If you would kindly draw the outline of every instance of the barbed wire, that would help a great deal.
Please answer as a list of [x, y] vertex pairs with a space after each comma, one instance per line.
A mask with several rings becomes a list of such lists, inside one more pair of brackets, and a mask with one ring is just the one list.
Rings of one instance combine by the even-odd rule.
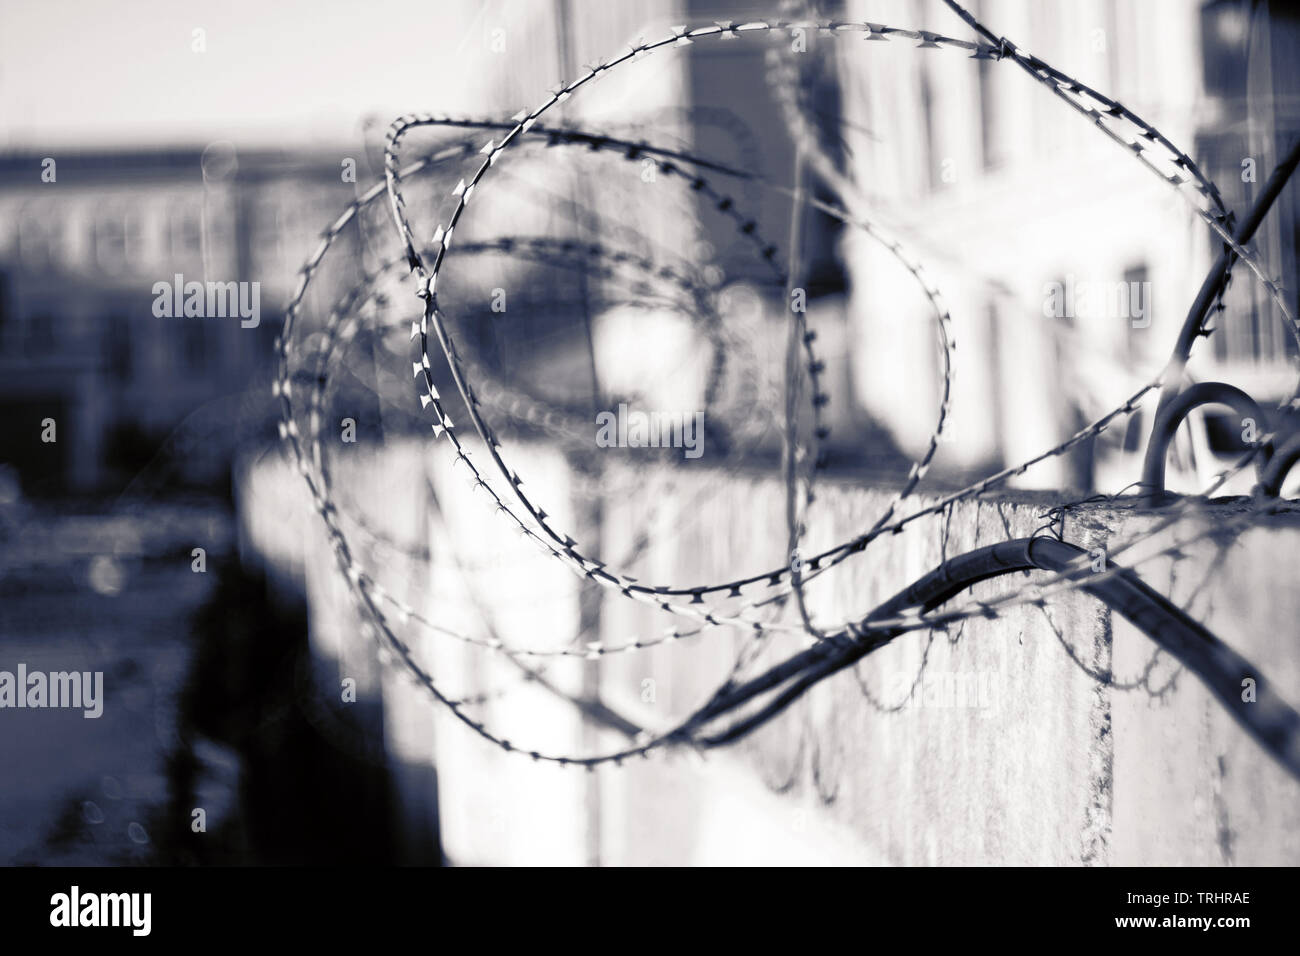
[[[1026, 605], [1040, 609], [1064, 648], [1075, 657], [1047, 610], [1048, 603], [1078, 589], [1096, 593], [1111, 581], [1131, 581], [1132, 567], [1161, 558], [1179, 559], [1202, 539], [1231, 540], [1287, 505], [1261, 495], [1207, 526], [1100, 570], [1090, 567], [1085, 555], [1049, 572], [1046, 580], [1013, 585], [1000, 594], [939, 609], [890, 602], [832, 626], [814, 624], [804, 587], [887, 536], [902, 534], [927, 517], [944, 517], [941, 572], [949, 566], [946, 522], [958, 503], [972, 500], [1095, 437], [1137, 410], [1150, 392], [1175, 386], [1182, 365], [1174, 360], [1117, 406], [1051, 448], [900, 515], [900, 506], [914, 495], [936, 456], [951, 406], [954, 349], [950, 314], [937, 287], [897, 240], [865, 213], [871, 203], [825, 151], [796, 92], [781, 98], [782, 115], [796, 145], [797, 165], [834, 190], [843, 206], [813, 195], [799, 172], [792, 188], [703, 157], [581, 130], [543, 126], [538, 121], [561, 102], [621, 66], [672, 46], [810, 32], [840, 40], [915, 41], [918, 49], [960, 50], [979, 60], [1015, 63], [1176, 191], [1231, 253], [1207, 314], [1219, 313], [1231, 268], [1240, 259], [1264, 287], [1298, 345], [1300, 330], [1278, 283], [1267, 275], [1258, 256], [1230, 233], [1233, 221], [1216, 187], [1183, 151], [1135, 113], [995, 34], [952, 0], [944, 2], [988, 43], [880, 24], [811, 19], [758, 20], [674, 28], [664, 39], [634, 42], [626, 51], [550, 91], [542, 104], [502, 121], [413, 113], [392, 122], [384, 142], [384, 180], [360, 195], [328, 229], [300, 272], [279, 339], [275, 394], [281, 401], [280, 433], [326, 526], [327, 538], [360, 613], [361, 630], [463, 724], [504, 750], [522, 752], [539, 761], [593, 768], [659, 752], [670, 745], [704, 748], [726, 744], [770, 719], [809, 688], [843, 666], [915, 629], [938, 630]], [[681, 183], [704, 205], [732, 222], [791, 300], [801, 268], [798, 225], [792, 231], [788, 269], [732, 195], [714, 186], [709, 177], [724, 176], [791, 197], [796, 224], [803, 208], [824, 213], [875, 238], [914, 277], [935, 315], [943, 370], [937, 419], [924, 450], [876, 520], [863, 532], [798, 560], [818, 472], [825, 469], [829, 392], [805, 312], [790, 308], [782, 439], [789, 564], [719, 583], [679, 585], [645, 584], [584, 551], [523, 488], [524, 478], [506, 462], [499, 423], [489, 423], [483, 409], [542, 428], [560, 446], [580, 455], [581, 433], [563, 422], [563, 411], [514, 385], [459, 348], [438, 290], [454, 235], [502, 154], [535, 144], [576, 146], [650, 163], [664, 179]], [[457, 633], [392, 595], [356, 558], [338, 519], [322, 443], [327, 370], [363, 326], [363, 311], [390, 308], [377, 283], [402, 263], [410, 269], [423, 308], [409, 335], [418, 344], [411, 370], [435, 440], [444, 436], [468, 483], [506, 525], [589, 584], [693, 622], [653, 638], [614, 642], [584, 631], [560, 648], [509, 646], [482, 614], [483, 635]], [[710, 629], [737, 629], [745, 637], [730, 673], [704, 704], [667, 731], [648, 735], [625, 717], [574, 699], [586, 716], [633, 738], [632, 746], [593, 756], [548, 754], [519, 747], [466, 712], [476, 699], [447, 695], [387, 620], [390, 611], [436, 635], [495, 651], [518, 663], [529, 658], [580, 657], [592, 660], [694, 637]], [[314, 363], [316, 387], [307, 405], [307, 448], [292, 404], [295, 319], [329, 248], [362, 210], [386, 195], [402, 252], [366, 273], [330, 314]], [[711, 408], [724, 367], [739, 345], [711, 305], [711, 295], [688, 276], [645, 257], [534, 236], [456, 242], [458, 254], [494, 252], [516, 256], [558, 252], [563, 263], [611, 279], [607, 265], [629, 265], [653, 285], [666, 282], [685, 295], [714, 350], [704, 404]], [[418, 176], [466, 158], [479, 165], [451, 189], [452, 208], [427, 245], [416, 241], [402, 186]], [[1271, 452], [1279, 435], [1269, 431], [1201, 494], [1164, 509], [1150, 526], [1107, 542], [1106, 557], [1124, 554], [1207, 513], [1205, 501], [1235, 475]], [[465, 140], [402, 167], [398, 156], [404, 136], [418, 127], [501, 132], [480, 147]], [[814, 647], [742, 682], [764, 638], [771, 633], [804, 634]], [[435, 370], [450, 377], [480, 448], [462, 438], [435, 383]], [[1078, 502], [1053, 508], [1036, 534], [1064, 541], [1063, 517]], [[706, 729], [766, 693], [769, 703], [718, 733]], [[573, 469], [585, 495], [607, 491], [602, 473], [592, 480]], [[1132, 683], [1090, 671], [1116, 686], [1144, 686], [1155, 658]], [[773, 76], [798, 79], [798, 70], [774, 57]], [[805, 396], [812, 427], [803, 439], [798, 421]], [[799, 624], [778, 619], [793, 594]], [[628, 555], [633, 562], [650, 539], [642, 534]], [[481, 470], [470, 458], [485, 451], [490, 467]], [[725, 611], [703, 599], [741, 602]], [[801, 83], [777, 83], [776, 88], [798, 91]], [[374, 314], [377, 332], [392, 327]], [[1221, 546], [1207, 575], [1223, 560]]]

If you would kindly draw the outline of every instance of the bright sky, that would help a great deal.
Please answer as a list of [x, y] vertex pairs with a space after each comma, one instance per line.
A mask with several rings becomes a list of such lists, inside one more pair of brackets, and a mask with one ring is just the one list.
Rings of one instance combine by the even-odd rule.
[[[61, 145], [203, 144], [218, 139], [267, 146], [287, 135], [295, 145], [357, 137], [360, 117], [373, 112], [387, 120], [406, 110], [427, 109], [464, 112], [488, 107], [486, 85], [475, 80], [493, 29], [508, 23], [516, 40], [528, 16], [547, 11], [551, 0], [315, 0], [4, 0], [0, 5], [0, 149], [39, 149]], [[205, 30], [206, 53], [192, 51], [194, 29]]]

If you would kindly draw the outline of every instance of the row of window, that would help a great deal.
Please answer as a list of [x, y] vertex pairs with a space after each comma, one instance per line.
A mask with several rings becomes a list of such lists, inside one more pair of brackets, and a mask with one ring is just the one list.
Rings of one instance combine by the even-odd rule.
[[[31, 271], [112, 272], [127, 270], [162, 273], [216, 255], [218, 268], [234, 260], [236, 231], [245, 224], [237, 222], [230, 206], [204, 209], [201, 203], [179, 203], [160, 210], [142, 205], [131, 209], [110, 200], [106, 208], [92, 208], [93, 199], [83, 208], [42, 201], [25, 202], [11, 215], [0, 215], [0, 222], [12, 222], [8, 236], [0, 231], [0, 254], [11, 258], [15, 266]], [[316, 223], [328, 218], [331, 209], [301, 209], [294, 205], [272, 201], [252, 204], [252, 215], [245, 228], [251, 228], [249, 248], [254, 261], [279, 266], [289, 253], [303, 254], [310, 249], [301, 228], [313, 213]]]
[[149, 264], [151, 260], [189, 261], [202, 255], [203, 228], [200, 210], [190, 206], [174, 210], [161, 217], [148, 217], [139, 211], [109, 209], [89, 215], [86, 222], [67, 216], [65, 210], [50, 204], [29, 203], [19, 209], [9, 244], [17, 266], [33, 271], [51, 269], [78, 272], [91, 268], [114, 270]]

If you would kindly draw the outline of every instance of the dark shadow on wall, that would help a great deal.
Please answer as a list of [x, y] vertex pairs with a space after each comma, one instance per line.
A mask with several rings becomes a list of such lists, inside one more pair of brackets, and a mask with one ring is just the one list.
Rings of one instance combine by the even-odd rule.
[[[435, 806], [427, 808], [428, 825], [415, 832], [398, 822], [408, 818], [384, 753], [380, 704], [342, 703], [338, 692], [319, 678], [311, 662], [305, 605], [271, 586], [263, 574], [232, 562], [223, 567], [210, 600], [195, 616], [193, 661], [180, 696], [177, 746], [167, 758], [169, 804], [154, 825], [162, 864], [219, 865], [443, 864]], [[203, 756], [211, 744], [237, 757], [237, 797], [219, 817], [206, 818], [206, 832], [196, 832], [195, 809], [204, 807], [209, 771]]]

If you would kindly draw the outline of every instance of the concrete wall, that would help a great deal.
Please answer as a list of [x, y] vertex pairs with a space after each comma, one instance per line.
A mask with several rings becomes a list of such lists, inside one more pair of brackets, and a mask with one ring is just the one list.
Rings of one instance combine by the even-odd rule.
[[[367, 693], [381, 693], [390, 752], [402, 762], [435, 761], [444, 847], [456, 863], [1294, 864], [1300, 861], [1300, 787], [1242, 731], [1192, 676], [1162, 655], [1147, 669], [1155, 645], [1096, 601], [1075, 593], [1047, 607], [1014, 609], [997, 621], [971, 620], [947, 633], [912, 633], [817, 687], [769, 725], [728, 750], [667, 756], [591, 773], [539, 764], [484, 743], [404, 678], [369, 682]], [[398, 558], [343, 521], [388, 590], [442, 625], [482, 634], [488, 620], [506, 643], [549, 648], [571, 641], [582, 609], [579, 579], [508, 530], [450, 464], [445, 449], [346, 447], [335, 455], [340, 508], [431, 548], [431, 559]], [[548, 450], [516, 447], [513, 455], [531, 493], [566, 529], [599, 513], [600, 556], [618, 567], [644, 527], [652, 542], [627, 569], [644, 581], [675, 584], [720, 581], [785, 563], [784, 490], [773, 479], [689, 467], [613, 469], [600, 497], [580, 485]], [[1175, 569], [1164, 559], [1142, 566], [1144, 576], [1253, 661], [1294, 702], [1300, 700], [1299, 596], [1283, 556], [1300, 547], [1300, 527], [1282, 516], [1217, 556], [1214, 545], [1194, 546]], [[905, 534], [885, 539], [808, 589], [815, 619], [827, 625], [860, 614], [953, 554], [1036, 530], [1051, 496], [1019, 493], [958, 505], [948, 518], [924, 518]], [[245, 542], [307, 579], [321, 650], [356, 671], [375, 653], [329, 580], [340, 578], [296, 474], [269, 457], [240, 480]], [[480, 711], [489, 726], [519, 746], [572, 754], [618, 747], [626, 739], [583, 723], [572, 707], [529, 681], [505, 658], [394, 622], [451, 696], [489, 694]], [[730, 630], [720, 630], [594, 664], [570, 658], [546, 668], [546, 678], [569, 692], [590, 691], [649, 730], [665, 729], [704, 701], [728, 672], [740, 643]], [[871, 525], [891, 493], [840, 481], [825, 484], [813, 509], [805, 555]], [[599, 601], [600, 635], [609, 642], [658, 635], [673, 618], [609, 593]], [[1150, 518], [1094, 506], [1067, 519], [1066, 538], [1090, 548], [1149, 526]], [[802, 645], [795, 637], [772, 639], [763, 657], [774, 662]], [[988, 597], [1009, 585], [994, 580], [975, 589]]]

